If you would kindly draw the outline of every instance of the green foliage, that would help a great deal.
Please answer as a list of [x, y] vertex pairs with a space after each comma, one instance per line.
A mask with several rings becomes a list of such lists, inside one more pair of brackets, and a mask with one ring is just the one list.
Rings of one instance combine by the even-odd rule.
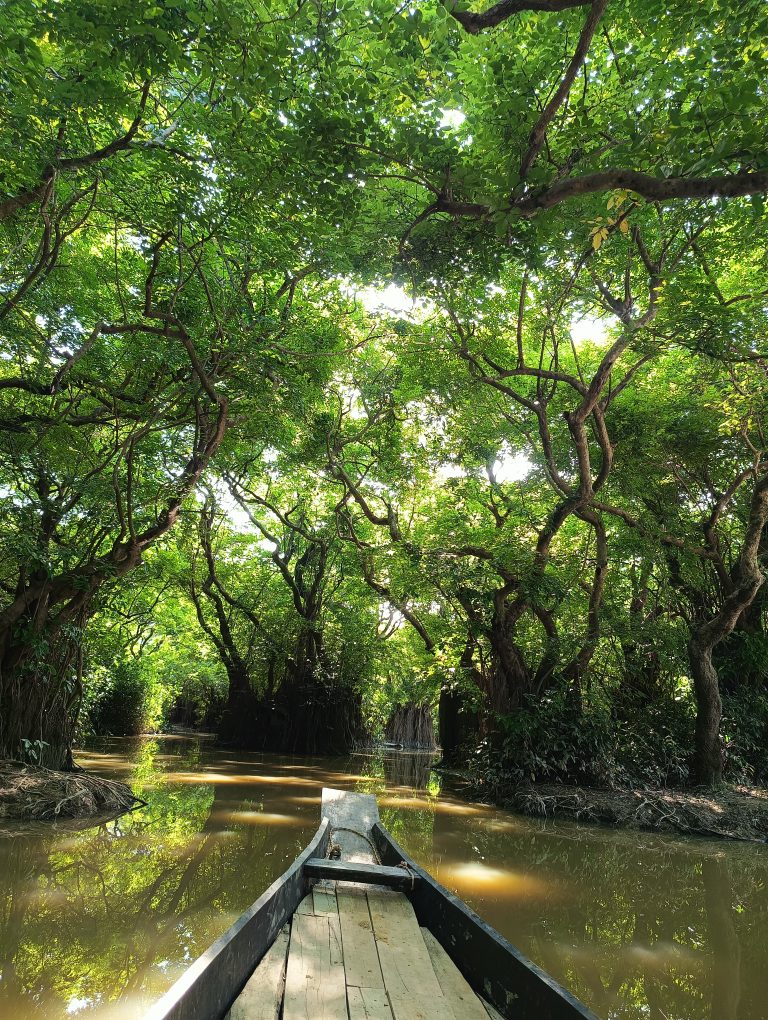
[[501, 720], [499, 739], [495, 742], [483, 741], [470, 761], [470, 775], [483, 786], [501, 793], [512, 786], [531, 783], [575, 783], [591, 786], [617, 787], [628, 786], [655, 788], [684, 786], [688, 778], [688, 761], [692, 738], [691, 706], [674, 701], [639, 709], [630, 721], [616, 720], [608, 704], [591, 704], [581, 709], [565, 696], [555, 695], [526, 705], [518, 712]]
[[768, 768], [765, 757], [765, 749], [768, 738], [768, 693], [764, 687], [755, 688], [745, 685], [724, 698], [724, 710], [722, 726], [725, 750], [725, 776], [729, 781], [749, 785], [765, 786], [768, 782]]
[[89, 679], [87, 700], [84, 708], [88, 722], [88, 730], [96, 735], [130, 736], [151, 730], [157, 722], [156, 692], [148, 689], [140, 668], [134, 659], [118, 663], [112, 674], [98, 671]]
[[[470, 717], [502, 743], [509, 774], [590, 781], [683, 782], [691, 739], [690, 638], [722, 623], [715, 654], [730, 713], [724, 734], [734, 775], [758, 774], [765, 684], [765, 606], [727, 611], [745, 573], [764, 570], [764, 549], [748, 539], [766, 451], [765, 169], [765, 4], [713, 4], [612, 1], [569, 83], [567, 69], [586, 11], [523, 11], [475, 34], [463, 28], [474, 4], [300, 3], [11, 0], [0, 13], [0, 263], [0, 754], [35, 753], [64, 761], [81, 701], [85, 728], [113, 732], [159, 727], [177, 716], [209, 726], [239, 693], [268, 715], [313, 686], [326, 708], [350, 695], [376, 730], [396, 701], [437, 704], [441, 690], [457, 693]], [[414, 300], [411, 309], [375, 308], [371, 295], [395, 283]]]
[[487, 742], [481, 745], [472, 766], [474, 772], [495, 787], [504, 783], [561, 782], [575, 782], [590, 785], [611, 785], [621, 779], [615, 758], [614, 734], [608, 713], [604, 709], [592, 708], [585, 712], [578, 710], [562, 696], [554, 696], [541, 703], [531, 704], [514, 714], [503, 718], [499, 747]]

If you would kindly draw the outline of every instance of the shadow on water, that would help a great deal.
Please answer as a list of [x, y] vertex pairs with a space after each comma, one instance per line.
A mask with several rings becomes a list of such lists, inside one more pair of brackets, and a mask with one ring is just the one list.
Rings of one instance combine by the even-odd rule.
[[757, 1020], [768, 1015], [768, 970], [763, 964], [768, 941], [768, 871], [763, 848], [545, 823], [469, 802], [430, 771], [431, 755], [369, 752], [344, 759], [290, 758], [216, 751], [205, 740], [180, 738], [105, 741], [79, 756], [85, 766], [131, 782], [137, 794], [150, 802], [146, 810], [88, 827], [45, 828], [0, 839], [0, 1018], [87, 1016], [120, 1020], [138, 1017], [294, 858], [318, 825], [321, 786], [330, 785], [377, 794], [384, 823], [410, 853], [537, 962], [605, 1017], [659, 1020]]

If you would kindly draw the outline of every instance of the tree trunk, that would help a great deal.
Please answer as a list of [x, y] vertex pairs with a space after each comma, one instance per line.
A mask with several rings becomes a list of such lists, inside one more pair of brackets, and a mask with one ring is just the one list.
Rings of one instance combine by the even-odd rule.
[[426, 703], [418, 704], [411, 702], [395, 705], [385, 727], [385, 739], [391, 743], [398, 744], [407, 749], [421, 749], [434, 750], [436, 745], [434, 735], [432, 719], [432, 706]]
[[28, 761], [53, 769], [71, 769], [73, 765], [71, 749], [76, 729], [82, 693], [80, 669], [80, 633], [84, 621], [81, 615], [76, 632], [65, 635], [58, 629], [38, 630], [28, 644], [15, 641], [7, 644], [0, 660], [0, 757]]
[[447, 765], [458, 764], [462, 751], [469, 742], [477, 738], [477, 720], [474, 713], [469, 713], [464, 706], [464, 700], [459, 691], [453, 688], [443, 687], [440, 692], [438, 708], [438, 738], [442, 753], [442, 760]]
[[[463, 751], [472, 743], [476, 743], [479, 736], [479, 719], [476, 711], [468, 708], [460, 687], [443, 685], [441, 689], [438, 708], [438, 738], [442, 751], [442, 759], [445, 764], [457, 764]], [[460, 660], [459, 665], [464, 674], [475, 686], [480, 687], [480, 672], [474, 662], [476, 644], [470, 627]]]
[[259, 731], [263, 724], [258, 700], [252, 688], [249, 675], [244, 663], [238, 655], [236, 662], [230, 658], [224, 662], [229, 681], [227, 701], [218, 728], [218, 737], [221, 742], [241, 748], [259, 747]]
[[691, 778], [696, 785], [712, 785], [721, 780], [723, 766], [719, 738], [719, 729], [722, 712], [718, 675], [713, 662], [713, 649], [731, 634], [741, 617], [754, 600], [764, 581], [760, 560], [760, 551], [764, 528], [768, 519], [768, 473], [757, 480], [753, 490], [743, 545], [733, 570], [734, 587], [725, 599], [719, 612], [711, 619], [695, 627], [688, 644], [689, 656], [697, 704], [697, 714]]
[[525, 698], [532, 691], [532, 677], [521, 650], [514, 641], [514, 630], [522, 611], [520, 606], [508, 606], [503, 589], [495, 594], [494, 613], [489, 635], [491, 650], [491, 670], [486, 674], [484, 684], [488, 709], [495, 715], [507, 714], [514, 709], [521, 707]]
[[696, 785], [712, 786], [722, 781], [723, 759], [719, 730], [722, 712], [718, 675], [713, 663], [712, 647], [702, 642], [694, 635], [688, 643], [688, 653], [693, 680], [697, 709], [695, 728], [695, 746], [692, 764], [692, 777]]

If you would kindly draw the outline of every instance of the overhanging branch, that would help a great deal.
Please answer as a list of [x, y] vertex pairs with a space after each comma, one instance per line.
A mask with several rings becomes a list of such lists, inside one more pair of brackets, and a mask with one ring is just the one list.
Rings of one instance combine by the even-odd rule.
[[450, 14], [469, 34], [477, 34], [485, 29], [495, 27], [516, 14], [528, 11], [533, 12], [559, 12], [570, 8], [589, 5], [590, 0], [501, 0], [484, 12], [480, 13], [456, 9], [456, 0], [443, 0], [443, 4]]

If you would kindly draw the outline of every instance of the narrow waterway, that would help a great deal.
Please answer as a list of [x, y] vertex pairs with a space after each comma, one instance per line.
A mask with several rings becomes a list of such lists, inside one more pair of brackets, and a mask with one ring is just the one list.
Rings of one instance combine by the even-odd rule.
[[328, 785], [378, 794], [383, 821], [407, 851], [528, 955], [591, 1006], [600, 1017], [663, 1020], [762, 1020], [768, 1016], [768, 851], [765, 847], [690, 839], [675, 839], [534, 820], [471, 803], [429, 769], [429, 756], [367, 754], [336, 760], [225, 753], [196, 738], [167, 737], [106, 741], [77, 756], [83, 766], [129, 781], [150, 806], [106, 825], [87, 828], [3, 827], [0, 836], [0, 1018], [56, 1020], [69, 1016], [135, 1020], [295, 857], [319, 824], [320, 787]]

